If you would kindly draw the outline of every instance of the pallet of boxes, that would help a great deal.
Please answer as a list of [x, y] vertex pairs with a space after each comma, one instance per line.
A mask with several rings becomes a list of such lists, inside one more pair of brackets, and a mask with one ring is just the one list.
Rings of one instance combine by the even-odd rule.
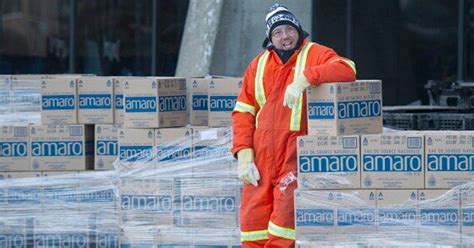
[[46, 75], [0, 75], [0, 122], [2, 123], [0, 129], [0, 179], [32, 177], [41, 176], [41, 172], [37, 171], [32, 171], [30, 164], [30, 137], [28, 127], [28, 123], [39, 119], [40, 103], [40, 94], [39, 89], [40, 81]]
[[235, 173], [235, 161], [230, 154], [231, 136], [230, 126], [231, 122], [230, 114], [233, 110], [241, 84], [241, 78], [222, 77], [216, 78], [155, 78], [128, 78], [122, 81], [124, 114], [124, 127], [118, 130], [118, 148], [119, 160], [116, 164], [119, 180], [118, 189], [120, 197], [119, 221], [120, 231], [119, 243], [124, 246], [132, 246], [139, 245], [171, 247], [192, 245], [199, 246], [233, 247], [239, 244], [238, 229], [238, 212], [240, 204], [241, 184]]
[[[241, 184], [236, 177], [235, 160], [230, 153], [231, 140], [230, 119], [241, 84], [241, 78], [191, 78], [188, 88], [184, 78], [170, 77], [103, 77], [72, 75], [49, 75], [33, 79], [36, 100], [24, 100], [38, 105], [30, 112], [41, 113], [41, 123], [2, 127], [0, 137], [0, 175], [6, 178], [39, 176], [25, 181], [0, 181], [0, 247], [52, 246], [57, 247], [83, 247], [186, 246], [191, 245], [202, 246], [237, 247], [239, 243], [238, 233]], [[9, 95], [13, 92], [29, 93], [28, 87], [12, 91], [13, 84], [10, 75], [4, 82]], [[193, 102], [190, 109], [187, 94], [191, 95]], [[21, 102], [13, 101], [17, 107], [25, 107]], [[109, 170], [113, 171], [87, 172], [93, 170]], [[13, 103], [9, 98], [8, 107]]]
[[[11, 114], [0, 113], [6, 119], [1, 119], [2, 124], [0, 138], [0, 179], [10, 179], [0, 181], [0, 241], [0, 247], [43, 247], [47, 246], [62, 247], [72, 246], [79, 247], [87, 246], [94, 247], [99, 243], [105, 244], [109, 247], [115, 247], [118, 230], [115, 215], [115, 201], [111, 174], [106, 173], [98, 175], [87, 174], [86, 170], [94, 170], [94, 158], [101, 159], [100, 155], [95, 157], [93, 152], [101, 148], [94, 149], [94, 126], [113, 126], [114, 102], [113, 78], [75, 75], [12, 75], [0, 85], [7, 86], [6, 93]], [[102, 166], [97, 166], [98, 170], [111, 169], [112, 163], [101, 162]], [[110, 145], [108, 151], [112, 154], [117, 142], [115, 138], [115, 145]], [[116, 134], [106, 138], [111, 141]], [[96, 180], [95, 176], [100, 176], [100, 180]], [[97, 217], [99, 208], [101, 217]]]
[[472, 227], [474, 222], [471, 216], [474, 205], [470, 182], [474, 179], [473, 165], [474, 157], [474, 132], [442, 132], [390, 131], [382, 132], [382, 103], [381, 80], [359, 80], [355, 82], [341, 83], [330, 83], [311, 88], [307, 90], [309, 136], [298, 137], [298, 188], [295, 192], [295, 219], [297, 247], [313, 247], [343, 245], [382, 246], [395, 246], [472, 245]]

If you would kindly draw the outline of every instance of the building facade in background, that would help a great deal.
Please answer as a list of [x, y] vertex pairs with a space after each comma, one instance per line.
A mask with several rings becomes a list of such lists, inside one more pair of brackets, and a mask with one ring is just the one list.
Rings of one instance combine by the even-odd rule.
[[[175, 75], [180, 47], [190, 0], [102, 0], [98, 1], [78, 0], [0, 0], [0, 74], [59, 73], [92, 73], [98, 75]], [[427, 80], [463, 81], [474, 81], [474, 0], [396, 0], [392, 1], [358, 0], [331, 1], [327, 0], [308, 1], [281, 1], [291, 9], [297, 9], [299, 4], [305, 4], [302, 19], [307, 19], [311, 23], [302, 23], [314, 41], [334, 48], [338, 53], [355, 61], [358, 69], [358, 78], [374, 78], [383, 80], [384, 104], [389, 105], [405, 105], [421, 99], [426, 104], [427, 97], [423, 87]], [[235, 76], [241, 76], [251, 58], [255, 56], [264, 37], [264, 12], [274, 1], [255, 2], [247, 0], [224, 2], [215, 48], [219, 52], [215, 54], [208, 73]], [[235, 29], [235, 25], [245, 27], [258, 27], [255, 32]], [[242, 52], [250, 43], [252, 47], [249, 52]], [[261, 12], [255, 13], [254, 8]], [[206, 13], [201, 13], [204, 19]], [[222, 52], [226, 49], [232, 52]]]
[[313, 27], [312, 34], [315, 40], [323, 44], [330, 44], [340, 53], [356, 61], [358, 72], [358, 78], [378, 78], [383, 80], [384, 104], [389, 105], [405, 105], [421, 99], [426, 104], [428, 99], [424, 87], [428, 80], [457, 81], [455, 80], [474, 81], [474, 0], [405, 0], [391, 1], [357, 0], [336, 1], [314, 0], [313, 5]]
[[181, 37], [183, 31], [189, 0], [162, 1], [154, 0], [103, 0], [99, 1], [77, 0], [0, 0], [0, 74], [53, 73], [90, 73], [98, 75], [174, 75]]

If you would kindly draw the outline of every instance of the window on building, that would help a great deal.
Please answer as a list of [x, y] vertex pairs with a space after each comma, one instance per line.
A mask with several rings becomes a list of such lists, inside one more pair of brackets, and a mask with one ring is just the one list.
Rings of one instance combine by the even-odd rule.
[[175, 0], [173, 1], [158, 1], [157, 11], [158, 15], [157, 36], [157, 62], [155, 70], [157, 75], [161, 75], [174, 76], [183, 32], [185, 23], [189, 0]]
[[[383, 83], [385, 105], [402, 105], [412, 103], [420, 100], [427, 104], [427, 97], [424, 86], [428, 80], [457, 80], [457, 40], [458, 18], [458, 1], [440, 0], [427, 1], [423, 0], [408, 0], [388, 1], [366, 0], [352, 0], [351, 12], [352, 16], [352, 59], [356, 62], [359, 79], [381, 79]], [[318, 0], [313, 2], [314, 11], [313, 27], [315, 40], [333, 47], [342, 55], [346, 55], [347, 45], [347, 1], [340, 1], [336, 3], [330, 1]]]
[[426, 1], [420, 0], [379, 2], [370, 0], [358, 1], [354, 6], [354, 58], [358, 63], [360, 73], [359, 78], [382, 78], [384, 85], [384, 104], [389, 105], [405, 105], [421, 99], [423, 103], [427, 103], [427, 97], [424, 86], [428, 80], [441, 80], [452, 81], [456, 80], [457, 66], [457, 28], [458, 8], [457, 1], [433, 0], [428, 5]]
[[313, 10], [312, 39], [320, 44], [328, 46], [334, 49], [339, 54], [343, 56], [347, 56], [346, 38], [347, 18], [347, 5], [346, 1], [332, 1], [318, 0], [313, 2]]
[[83, 73], [91, 73], [99, 75], [150, 75], [150, 70], [151, 52], [152, 0], [147, 0], [127, 1], [105, 0], [97, 1], [77, 0], [76, 41], [76, 72]]
[[466, 49], [465, 53], [467, 56], [465, 57], [466, 61], [466, 80], [473, 81], [474, 81], [474, 0], [469, 0], [467, 6], [465, 6], [466, 20], [466, 22], [465, 29], [467, 33], [466, 38]]
[[[13, 74], [42, 73], [46, 74], [67, 73], [89, 73], [101, 75], [174, 75], [186, 17], [189, 0], [177, 0], [173, 1], [157, 0], [102, 0], [98, 1], [80, 0], [67, 1], [63, 0], [14, 0], [10, 1], [0, 1], [0, 74]], [[70, 37], [74, 37], [74, 42], [70, 41]], [[156, 22], [153, 26], [154, 14]], [[75, 47], [70, 47], [73, 42]]]
[[[0, 19], [0, 74], [43, 73], [64, 73], [68, 71], [69, 49], [69, 25], [67, 21], [69, 14], [69, 1], [51, 0], [44, 0], [38, 5], [36, 0], [15, 0], [11, 1], [1, 1], [3, 10]], [[36, 9], [32, 13], [31, 9]]]

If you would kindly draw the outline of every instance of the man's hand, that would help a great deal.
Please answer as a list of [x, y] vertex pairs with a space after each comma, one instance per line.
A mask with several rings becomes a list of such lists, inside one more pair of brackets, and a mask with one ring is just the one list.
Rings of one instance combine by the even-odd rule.
[[260, 177], [258, 170], [254, 162], [254, 153], [253, 149], [249, 148], [248, 148], [240, 150], [237, 154], [238, 162], [238, 173], [239, 179], [240, 179], [249, 184], [251, 184], [255, 186], [258, 186], [258, 181]]
[[304, 75], [305, 74], [301, 74], [296, 77], [296, 79], [291, 84], [287, 86], [284, 97], [283, 106], [287, 106], [292, 109], [297, 105], [298, 100], [302, 93], [310, 84]]

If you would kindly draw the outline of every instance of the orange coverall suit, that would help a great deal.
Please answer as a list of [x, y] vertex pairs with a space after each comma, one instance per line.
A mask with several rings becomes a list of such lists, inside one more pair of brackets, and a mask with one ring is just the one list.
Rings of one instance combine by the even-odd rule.
[[[292, 183], [282, 192], [279, 187], [280, 180], [286, 177], [290, 172], [297, 173], [296, 140], [297, 136], [307, 135], [306, 102], [305, 93], [300, 101], [302, 107], [299, 114], [295, 115], [290, 108], [282, 106], [286, 87], [293, 82], [296, 67], [300, 60], [298, 56], [303, 50], [307, 49], [306, 63], [300, 70], [312, 85], [328, 82], [355, 81], [355, 64], [348, 59], [338, 56], [333, 49], [305, 40], [302, 45], [294, 53], [284, 65], [278, 55], [270, 48], [263, 51], [251, 62], [246, 71], [243, 80], [243, 86], [239, 94], [235, 108], [232, 114], [234, 136], [232, 152], [234, 154], [245, 148], [253, 148], [255, 152], [255, 162], [260, 174], [260, 179], [257, 187], [247, 184], [243, 188], [240, 220], [241, 228], [241, 240], [244, 247], [294, 247], [295, 242], [294, 219], [294, 192], [297, 183]], [[257, 85], [263, 81], [261, 87]], [[296, 125], [290, 124], [292, 120]]]

